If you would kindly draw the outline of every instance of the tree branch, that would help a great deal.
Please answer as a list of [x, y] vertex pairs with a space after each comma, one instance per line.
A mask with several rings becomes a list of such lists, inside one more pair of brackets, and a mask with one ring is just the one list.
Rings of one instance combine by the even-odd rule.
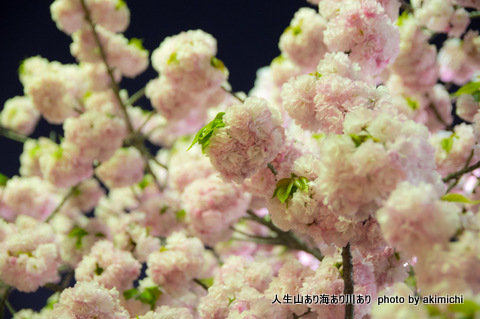
[[268, 228], [276, 234], [276, 237], [264, 237], [252, 235], [244, 234], [249, 237], [244, 239], [240, 238], [233, 238], [237, 240], [252, 241], [261, 244], [282, 245], [294, 250], [300, 250], [306, 252], [310, 254], [319, 260], [322, 261], [324, 257], [319, 249], [314, 247], [310, 247], [304, 242], [299, 239], [290, 231], [286, 232], [280, 229], [271, 222], [259, 217], [251, 210], [247, 210], [248, 216], [244, 217], [245, 219], [254, 221], [263, 225]]
[[461, 176], [464, 174], [474, 171], [475, 169], [480, 168], [480, 161], [475, 164], [464, 168], [456, 172], [450, 174], [441, 180], [446, 183], [447, 182], [451, 180]]
[[[349, 295], [353, 295], [354, 291], [353, 271], [353, 267], [351, 249], [349, 242], [342, 250], [343, 271], [344, 289], [343, 293], [345, 296]], [[344, 319], [354, 319], [354, 303], [347, 303], [345, 306], [345, 314]]]
[[90, 11], [87, 6], [85, 0], [80, 0], [83, 10], [85, 14], [85, 19], [91, 28], [96, 44], [99, 49], [100, 56], [107, 70], [107, 72], [111, 81], [111, 86], [115, 96], [121, 108], [129, 133], [132, 133], [134, 130], [126, 109], [126, 107], [120, 95], [120, 89], [114, 77], [112, 69], [108, 63], [106, 53], [103, 47], [98, 34], [96, 30], [96, 25], [93, 21], [91, 17]]

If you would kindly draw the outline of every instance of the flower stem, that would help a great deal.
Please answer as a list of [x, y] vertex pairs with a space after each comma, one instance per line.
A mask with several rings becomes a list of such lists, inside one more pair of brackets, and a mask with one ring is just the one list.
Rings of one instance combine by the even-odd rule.
[[6, 128], [0, 126], [0, 135], [1, 135], [12, 140], [23, 143], [27, 140], [28, 140], [28, 137], [17, 133], [13, 131]]

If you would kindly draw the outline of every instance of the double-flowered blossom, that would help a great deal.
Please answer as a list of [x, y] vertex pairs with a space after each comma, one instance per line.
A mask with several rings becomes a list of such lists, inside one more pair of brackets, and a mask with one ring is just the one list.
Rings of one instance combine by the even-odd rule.
[[357, 107], [373, 108], [385, 94], [384, 87], [376, 89], [374, 85], [364, 82], [358, 65], [350, 60], [349, 56], [343, 53], [329, 53], [318, 63], [316, 74], [302, 75], [290, 79], [288, 83], [284, 85], [281, 93], [283, 106], [287, 112], [302, 128], [315, 132], [316, 131], [342, 133], [342, 124], [346, 113]]
[[139, 150], [133, 147], [127, 148], [119, 148], [111, 158], [107, 161], [102, 163], [95, 171], [96, 174], [101, 180], [105, 184], [110, 188], [126, 187], [140, 182], [144, 175], [145, 162]]
[[18, 133], [29, 136], [33, 132], [39, 119], [40, 114], [33, 104], [31, 97], [27, 96], [17, 96], [6, 101], [3, 109], [0, 114], [0, 125], [5, 128], [10, 129]]
[[140, 274], [141, 264], [134, 258], [130, 252], [124, 251], [114, 247], [113, 242], [106, 240], [102, 240], [95, 243], [91, 249], [89, 254], [85, 255], [75, 270], [75, 279], [78, 281], [93, 281], [97, 282], [104, 287], [108, 289], [116, 288], [119, 292], [131, 288], [133, 282]]
[[474, 231], [465, 231], [453, 241], [444, 245], [440, 244], [434, 245], [430, 245], [424, 253], [418, 258], [417, 262], [414, 266], [418, 287], [425, 295], [432, 294], [444, 295], [447, 294], [464, 294], [466, 299], [471, 299], [474, 295], [477, 300], [480, 292], [480, 274], [476, 270], [480, 265], [480, 252], [478, 230], [478, 222], [477, 227]]
[[162, 307], [157, 307], [155, 311], [150, 311], [144, 315], [136, 317], [139, 319], [175, 319], [179, 318], [186, 319], [192, 319], [194, 318], [188, 308], [173, 307], [167, 306], [160, 306]]
[[417, 21], [411, 16], [401, 17], [400, 32], [400, 52], [394, 63], [391, 65], [390, 69], [393, 74], [398, 75], [398, 79], [394, 80], [401, 82], [403, 86], [415, 91], [430, 89], [437, 81], [438, 73], [438, 69], [436, 61], [436, 55], [437, 51], [435, 45], [429, 44], [428, 40], [430, 36], [427, 32], [423, 30]]
[[325, 30], [326, 20], [314, 10], [309, 8], [300, 8], [296, 13], [289, 26], [284, 32], [280, 38], [279, 43], [280, 50], [292, 61], [297, 65], [308, 68], [314, 68], [327, 50], [326, 46], [323, 41], [323, 31]]
[[240, 186], [226, 182], [216, 175], [212, 175], [203, 179], [197, 179], [185, 188], [181, 197], [183, 206], [186, 212], [186, 222], [190, 233], [209, 245], [215, 245], [218, 241], [228, 240], [232, 233], [231, 227], [247, 210], [250, 199], [250, 195], [244, 192]]
[[[271, 304], [271, 300], [262, 294], [268, 287], [272, 279], [273, 274], [272, 269], [266, 262], [254, 261], [249, 262], [245, 258], [238, 256], [234, 256], [227, 259], [220, 269], [216, 273], [214, 278], [213, 285], [208, 291], [208, 295], [201, 300], [198, 310], [201, 316], [206, 319], [223, 318], [279, 318], [283, 312], [280, 307]], [[240, 315], [245, 312], [244, 316]]]
[[19, 216], [26, 215], [41, 221], [46, 220], [54, 210], [59, 201], [52, 186], [47, 182], [37, 177], [20, 177], [16, 176], [7, 181], [6, 185], [2, 190], [2, 195], [0, 198], [0, 217], [8, 221], [14, 222]]
[[437, 166], [437, 171], [441, 174], [445, 176], [461, 169], [467, 164], [468, 158], [472, 155], [469, 164], [478, 162], [479, 158], [479, 152], [472, 126], [465, 123], [456, 126], [453, 132], [441, 131], [431, 136], [431, 144], [436, 147], [435, 158]]
[[440, 79], [445, 82], [452, 82], [458, 85], [462, 85], [468, 82], [480, 68], [479, 58], [480, 56], [480, 36], [478, 35], [478, 31], [469, 30], [464, 36], [463, 40], [458, 38], [451, 38], [445, 41], [438, 55], [438, 63], [440, 66]]
[[448, 33], [448, 35], [457, 37], [462, 35], [470, 22], [470, 19], [467, 11], [463, 8], [456, 9], [457, 4], [455, 0], [412, 0], [412, 6], [414, 9], [414, 17], [423, 25], [435, 32], [442, 33]]
[[117, 289], [113, 288], [109, 290], [94, 281], [78, 281], [74, 287], [65, 289], [61, 294], [58, 303], [54, 304], [54, 309], [50, 314], [51, 318], [80, 319], [102, 318], [107, 319], [129, 319], [130, 317], [127, 311], [119, 304], [119, 293]]
[[166, 245], [156, 252], [150, 254], [147, 261], [147, 275], [158, 285], [174, 290], [185, 285], [185, 282], [189, 281], [201, 274], [202, 267], [205, 262], [205, 250], [202, 242], [197, 238], [187, 238], [184, 234], [177, 232], [168, 237]]
[[59, 281], [60, 277], [57, 270], [61, 262], [56, 237], [51, 226], [45, 223], [41, 223], [30, 217], [22, 215], [16, 219], [15, 225], [0, 220], [0, 240], [2, 244], [0, 247], [0, 279], [5, 283], [14, 287], [18, 290], [24, 292], [34, 292], [40, 287], [48, 283], [54, 283]]
[[61, 124], [68, 118], [76, 115], [78, 110], [82, 109], [80, 102], [86, 90], [86, 84], [79, 68], [75, 65], [63, 65], [56, 61], [50, 62], [43, 58], [37, 56], [24, 60], [20, 68], [20, 79], [24, 87], [24, 91], [26, 95], [30, 96], [34, 106], [49, 123], [56, 124]]
[[428, 140], [429, 132], [425, 127], [412, 121], [384, 112], [377, 112], [366, 109], [358, 109], [347, 115], [344, 125], [344, 131], [346, 135], [337, 136], [333, 135], [326, 137], [321, 145], [321, 171], [315, 183], [317, 187], [317, 193], [324, 197], [323, 203], [333, 210], [337, 216], [342, 216], [359, 220], [366, 219], [380, 203], [379, 199], [386, 199], [400, 181], [407, 180], [416, 185], [422, 182], [431, 183], [436, 190], [443, 191], [443, 186], [440, 177], [435, 171], [434, 150]]
[[179, 87], [185, 91], [201, 92], [211, 90], [219, 87], [222, 82], [226, 80], [228, 72], [223, 66], [222, 62], [215, 58], [217, 51], [217, 42], [213, 36], [201, 30], [190, 30], [171, 37], [167, 37], [161, 44], [152, 54], [152, 64], [155, 69], [169, 79], [174, 87]]
[[223, 179], [237, 183], [242, 183], [244, 179], [252, 176], [274, 159], [281, 149], [285, 138], [280, 115], [276, 110], [271, 108], [266, 100], [256, 97], [250, 97], [245, 100], [244, 105], [234, 105], [228, 108], [223, 116], [223, 122], [225, 126], [219, 128], [214, 131], [210, 139], [210, 143], [205, 150], [213, 165], [220, 173]]
[[[92, 20], [97, 24], [102, 26], [108, 30], [114, 32], [124, 32], [130, 23], [130, 12], [126, 4], [123, 0], [86, 0], [85, 3], [90, 13]], [[52, 18], [56, 23], [57, 27], [61, 30], [70, 35], [71, 34], [87, 25], [87, 21], [85, 19], [85, 13], [82, 6], [81, 0], [55, 0], [50, 7]]]
[[201, 30], [190, 30], [171, 37], [167, 37], [152, 54], [152, 66], [160, 73], [159, 77], [150, 81], [146, 87], [146, 95], [150, 100], [154, 108], [163, 116], [169, 120], [177, 121], [188, 118], [189, 114], [195, 113], [195, 117], [205, 120], [207, 108], [221, 103], [225, 93], [219, 87], [228, 77], [228, 71], [220, 60], [216, 58], [217, 50], [217, 43], [213, 36]]
[[[148, 66], [148, 51], [144, 49], [138, 40], [129, 41], [121, 34], [112, 33], [98, 24], [95, 29], [106, 57], [107, 62], [111, 68], [118, 71], [127, 77], [134, 78], [145, 70]], [[98, 63], [102, 62], [102, 58], [92, 30], [86, 26], [72, 34], [73, 41], [70, 47], [71, 54], [79, 61], [83, 62]]]
[[92, 161], [96, 159], [103, 162], [107, 160], [114, 155], [115, 151], [120, 148], [127, 133], [126, 128], [125, 121], [121, 118], [106, 114], [97, 112], [84, 112], [81, 116], [74, 118], [70, 118], [64, 122], [63, 126], [65, 134], [64, 143], [70, 143], [78, 147], [79, 157]]
[[362, 70], [368, 74], [378, 74], [389, 64], [393, 62], [398, 54], [399, 33], [398, 28], [387, 14], [383, 6], [375, 0], [347, 1], [335, 1], [330, 0], [321, 2], [319, 7], [321, 15], [327, 19], [326, 29], [324, 32], [324, 41], [331, 52], [349, 52], [349, 57], [361, 66]]
[[459, 217], [460, 209], [455, 203], [445, 202], [440, 200], [441, 193], [430, 184], [422, 183], [418, 185], [413, 185], [408, 182], [403, 182], [393, 191], [384, 206], [377, 211], [376, 215], [386, 239], [395, 248], [409, 256], [414, 256], [418, 254], [422, 254], [436, 244], [447, 245], [451, 237], [456, 233], [459, 226]]
[[476, 102], [474, 98], [471, 94], [461, 94], [457, 99], [456, 103], [456, 107], [455, 111], [457, 116], [464, 120], [469, 122], [473, 122], [473, 118], [478, 112], [480, 108], [480, 104], [477, 100]]

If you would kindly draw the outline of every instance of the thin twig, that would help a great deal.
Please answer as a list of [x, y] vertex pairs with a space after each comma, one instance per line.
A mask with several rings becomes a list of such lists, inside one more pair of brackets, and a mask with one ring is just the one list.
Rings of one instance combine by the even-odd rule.
[[6, 128], [0, 126], [0, 135], [1, 135], [12, 140], [23, 143], [28, 140], [28, 137], [15, 132]]
[[[251, 210], [247, 210], [248, 216], [243, 218], [254, 221], [261, 224], [265, 226], [275, 233], [277, 237], [272, 237], [248, 238], [247, 240], [253, 241], [262, 244], [283, 245], [291, 249], [296, 250], [300, 250], [306, 252], [310, 254], [319, 260], [322, 261], [324, 257], [319, 249], [314, 247], [310, 247], [305, 243], [299, 239], [290, 231], [286, 232], [280, 229], [271, 222], [264, 219], [258, 216]], [[236, 240], [244, 240], [240, 238], [236, 238]]]
[[437, 120], [443, 125], [444, 125], [446, 130], [448, 131], [452, 131], [452, 127], [449, 126], [442, 117], [441, 115], [433, 103], [431, 103], [430, 102], [429, 107], [433, 112]]
[[62, 200], [59, 204], [50, 215], [46, 220], [46, 222], [48, 222], [58, 213], [65, 203], [74, 193], [77, 189], [78, 185], [76, 186], [71, 187], [67, 194], [64, 196]]
[[243, 103], [245, 102], [245, 100], [238, 96], [237, 93], [234, 92], [228, 89], [223, 86], [221, 86], [222, 89], [227, 93], [228, 93], [238, 100]]
[[203, 288], [208, 292], [208, 286], [201, 282], [199, 279], [195, 278], [194, 277], [193, 281]]
[[13, 287], [4, 285], [5, 289], [2, 297], [0, 301], [0, 319], [3, 319], [4, 317], [4, 313], [5, 305], [9, 311], [10, 311], [13, 316], [15, 312], [15, 311], [11, 306], [8, 300], [10, 294], [13, 290]]
[[274, 176], [275, 174], [275, 179], [276, 177], [278, 174], [278, 173], [275, 168], [273, 164], [271, 163], [267, 163], [267, 166], [272, 173]]
[[127, 112], [126, 107], [120, 95], [120, 89], [114, 77], [112, 69], [108, 63], [106, 53], [103, 47], [98, 34], [96, 30], [96, 25], [93, 21], [91, 17], [90, 12], [86, 4], [86, 0], [80, 0], [83, 10], [85, 14], [85, 19], [91, 28], [97, 46], [102, 60], [106, 68], [111, 82], [111, 86], [113, 90], [115, 96], [121, 108], [128, 130], [130, 133], [134, 131], [132, 124], [130, 120]]
[[295, 319], [297, 319], [305, 316], [311, 313], [311, 308], [309, 308], [306, 312], [300, 315], [293, 314], [294, 318]]
[[145, 88], [142, 88], [133, 94], [127, 101], [127, 105], [133, 105], [135, 103], [144, 96], [145, 96]]
[[468, 167], [466, 167], [456, 172], [450, 174], [441, 180], [446, 183], [447, 182], [458, 177], [462, 176], [462, 175], [473, 171], [480, 167], [480, 161], [475, 164]]
[[[353, 267], [351, 249], [349, 242], [342, 250], [343, 271], [344, 289], [343, 293], [345, 296], [349, 295], [353, 295], [354, 291], [353, 271]], [[354, 319], [354, 303], [346, 303], [345, 308], [345, 314], [344, 319]]]
[[[455, 179], [455, 182], [450, 185], [447, 190], [446, 193], [450, 192], [450, 190], [451, 190], [459, 183], [460, 179], [461, 176], [457, 176]], [[468, 167], [469, 166], [474, 154], [474, 151], [473, 148], [468, 158], [466, 163], [463, 168], [464, 169]]]

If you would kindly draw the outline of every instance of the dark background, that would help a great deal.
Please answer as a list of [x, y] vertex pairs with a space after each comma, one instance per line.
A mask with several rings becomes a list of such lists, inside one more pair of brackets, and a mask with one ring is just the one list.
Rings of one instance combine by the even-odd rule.
[[[125, 34], [127, 38], [135, 37], [143, 39], [145, 48], [152, 52], [166, 36], [171, 36], [190, 29], [201, 29], [213, 35], [218, 41], [218, 58], [222, 60], [230, 71], [229, 81], [235, 91], [249, 91], [253, 86], [257, 69], [269, 64], [273, 58], [279, 55], [278, 42], [280, 36], [299, 7], [310, 6], [305, 0], [286, 0], [282, 1], [264, 0], [154, 0], [125, 0], [131, 12], [131, 24]], [[50, 17], [49, 7], [52, 1], [38, 0], [3, 0], [0, 9], [0, 109], [6, 100], [17, 95], [23, 95], [23, 88], [18, 78], [17, 72], [21, 61], [29, 57], [39, 55], [51, 61], [56, 60], [62, 63], [76, 63], [75, 59], [70, 55], [69, 46], [71, 42], [70, 37], [58, 30]], [[0, 172], [10, 177], [18, 174], [19, 158], [23, 145], [0, 136]], [[46, 298], [52, 293], [42, 287], [38, 292], [29, 294], [13, 292], [10, 301], [15, 309], [32, 308], [38, 311], [45, 305]], [[133, 80], [124, 79], [120, 85], [132, 94], [142, 87], [151, 79], [158, 75], [150, 66], [145, 73]], [[32, 137], [47, 136], [52, 127], [42, 119]], [[143, 104], [149, 108], [147, 100], [142, 100]], [[7, 311], [6, 318], [11, 318]]]

